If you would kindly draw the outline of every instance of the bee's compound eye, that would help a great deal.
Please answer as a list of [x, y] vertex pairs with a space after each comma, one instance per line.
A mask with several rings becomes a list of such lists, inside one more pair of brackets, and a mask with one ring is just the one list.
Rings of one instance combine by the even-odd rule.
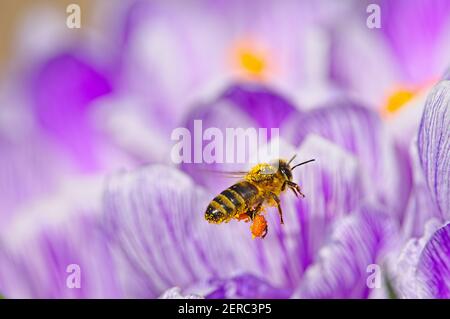
[[292, 175], [289, 170], [285, 169], [286, 168], [281, 168], [280, 171], [284, 178], [288, 180], [291, 180], [292, 179]]
[[287, 171], [286, 176], [288, 179], [288, 180], [292, 181], [293, 176], [292, 175], [291, 171], [289, 171], [291, 170]]
[[224, 216], [222, 212], [215, 208], [211, 205], [209, 205], [205, 213], [205, 219], [210, 222], [212, 223], [216, 223], [221, 222], [224, 218]]

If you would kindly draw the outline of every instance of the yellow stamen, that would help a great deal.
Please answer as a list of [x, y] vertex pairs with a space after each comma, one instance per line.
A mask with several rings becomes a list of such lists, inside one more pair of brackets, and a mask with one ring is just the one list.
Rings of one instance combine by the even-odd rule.
[[386, 104], [384, 108], [384, 112], [388, 114], [393, 114], [400, 110], [402, 108], [409, 102], [413, 99], [416, 94], [415, 90], [406, 89], [402, 88], [393, 92], [387, 99]]
[[266, 66], [266, 62], [262, 56], [257, 54], [256, 52], [248, 51], [245, 50], [239, 53], [239, 62], [242, 68], [250, 74], [256, 76], [260, 76], [262, 75], [264, 71]]
[[232, 63], [240, 77], [247, 78], [254, 80], [263, 80], [267, 77], [268, 73], [271, 68], [270, 61], [267, 51], [263, 49], [260, 45], [257, 45], [254, 41], [250, 40], [246, 40], [244, 41], [240, 41], [233, 46], [232, 55]]

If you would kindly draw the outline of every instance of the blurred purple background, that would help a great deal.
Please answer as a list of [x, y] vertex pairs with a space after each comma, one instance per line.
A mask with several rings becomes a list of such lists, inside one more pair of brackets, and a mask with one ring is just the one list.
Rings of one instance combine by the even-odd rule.
[[[188, 297], [229, 298], [392, 298], [417, 298], [450, 298], [450, 159], [450, 2], [444, 0], [346, 1], [232, 1], [117, 1], [7, 1], [1, 2], [0, 127], [0, 295], [6, 298], [167, 298]], [[268, 209], [269, 235], [263, 240], [251, 238], [248, 224], [234, 221], [224, 225], [209, 225], [202, 216], [209, 201], [232, 181], [206, 173], [208, 168], [229, 170], [227, 165], [176, 164], [171, 161], [172, 131], [178, 127], [191, 128], [195, 119], [203, 119], [203, 127], [229, 127], [280, 128], [281, 155], [288, 158], [297, 153], [298, 160], [316, 158], [315, 164], [296, 171], [294, 177], [307, 197], [301, 201], [288, 194], [282, 196], [286, 224], [280, 226], [276, 210]], [[67, 9], [68, 4], [79, 4], [81, 28], [68, 28], [67, 21], [74, 12]]]

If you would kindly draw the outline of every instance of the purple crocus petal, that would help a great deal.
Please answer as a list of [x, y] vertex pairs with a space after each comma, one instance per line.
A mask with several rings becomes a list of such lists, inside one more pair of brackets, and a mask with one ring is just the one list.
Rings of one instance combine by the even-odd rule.
[[309, 134], [317, 134], [329, 140], [355, 156], [358, 160], [361, 170], [369, 176], [366, 186], [370, 188], [369, 193], [375, 196], [374, 200], [389, 207], [391, 212], [400, 218], [409, 195], [410, 185], [404, 182], [405, 176], [409, 176], [408, 167], [404, 167], [397, 159], [394, 146], [387, 133], [379, 117], [373, 112], [348, 100], [336, 101], [332, 106], [324, 106], [291, 118], [286, 126], [286, 130], [291, 142], [295, 145], [299, 145]]
[[405, 217], [402, 224], [402, 230], [404, 238], [419, 237], [423, 235], [425, 223], [432, 218], [439, 218], [440, 214], [435, 202], [429, 190], [419, 158], [417, 144], [416, 140], [411, 144], [410, 151], [410, 158], [407, 160], [412, 162], [412, 188], [408, 204], [406, 208]]
[[428, 185], [442, 216], [447, 221], [450, 217], [450, 138], [450, 81], [443, 81], [436, 85], [428, 97], [425, 106], [421, 124], [420, 126], [418, 139], [419, 155]]
[[212, 279], [202, 284], [197, 284], [189, 288], [189, 291], [199, 292], [207, 298], [212, 299], [225, 299], [249, 298], [253, 299], [260, 298], [288, 298], [292, 292], [288, 289], [274, 287], [265, 281], [263, 279], [250, 274], [243, 274], [226, 279]]
[[219, 99], [229, 101], [240, 111], [245, 113], [256, 122], [257, 127], [272, 128], [279, 128], [284, 124], [285, 120], [294, 114], [296, 110], [292, 103], [282, 96], [272, 91], [268, 88], [263, 86], [247, 84], [248, 85], [240, 84], [232, 86], [225, 91]]
[[315, 159], [315, 162], [311, 163], [306, 166], [297, 168], [294, 172], [293, 180], [297, 182], [306, 196], [304, 200], [294, 199], [295, 216], [290, 217], [295, 221], [295, 231], [289, 229], [286, 235], [299, 234], [299, 239], [289, 245], [294, 249], [296, 257], [294, 264], [298, 271], [292, 276], [298, 279], [305, 269], [314, 261], [317, 251], [323, 244], [330, 226], [335, 221], [352, 212], [361, 202], [365, 200], [363, 190], [364, 179], [355, 157], [344, 151], [336, 145], [316, 135], [310, 135], [297, 151], [298, 157], [295, 162], [300, 162], [310, 159]]
[[443, 75], [442, 80], [450, 80], [450, 68], [448, 68], [444, 74], [444, 77]]
[[289, 298], [291, 294], [290, 289], [276, 288], [274, 287], [262, 279], [250, 274], [244, 274], [225, 279], [220, 279], [214, 278], [203, 282], [197, 283], [184, 290], [184, 294], [179, 287], [173, 287], [164, 292], [159, 298], [166, 299], [197, 299], [201, 298], [216, 299], [238, 299], [242, 298], [247, 299], [249, 298], [254, 299], [262, 298], [263, 299], [278, 299]]
[[[100, 193], [102, 183], [97, 181], [85, 181], [69, 186], [55, 197], [43, 199], [37, 204], [27, 208], [25, 214], [20, 214], [1, 235], [0, 244], [0, 291], [9, 298], [102, 298], [109, 297], [113, 298], [122, 296], [116, 279], [115, 267], [107, 245], [107, 240], [101, 231], [98, 218], [99, 206], [101, 199]], [[79, 288], [77, 288], [77, 274], [79, 274]]]
[[393, 281], [396, 290], [400, 297], [405, 298], [449, 298], [450, 294], [450, 275], [448, 266], [449, 264], [449, 238], [450, 228], [449, 224], [443, 226], [437, 219], [431, 219], [425, 225], [424, 233], [422, 237], [409, 240], [401, 251], [397, 259], [393, 264]]
[[[51, 147], [40, 137], [35, 134], [35, 136], [23, 136], [25, 140], [13, 141], [7, 139], [0, 136], [0, 214], [1, 218], [0, 225], [0, 229], [7, 224], [9, 217], [12, 217], [18, 208], [28, 203], [40, 195], [46, 194], [54, 185], [62, 162], [55, 161], [56, 157]], [[46, 157], [41, 155], [45, 153]]]
[[373, 30], [365, 27], [367, 17], [366, 10], [367, 6], [362, 3], [358, 3], [360, 7], [353, 11], [364, 13], [364, 17], [357, 19], [350, 17], [334, 29], [330, 47], [330, 76], [334, 83], [354, 95], [369, 107], [374, 109], [378, 109], [384, 101], [385, 96], [396, 82], [400, 72], [392, 56], [383, 43], [383, 38], [377, 37]]
[[180, 288], [178, 287], [173, 287], [164, 292], [159, 298], [160, 299], [203, 299], [203, 297], [193, 294], [191, 294], [183, 295]]
[[417, 267], [417, 280], [423, 284], [420, 294], [428, 298], [441, 298], [450, 299], [450, 224], [447, 224], [436, 231], [426, 245], [420, 257]]
[[[283, 126], [287, 119], [297, 112], [295, 106], [287, 99], [266, 87], [261, 85], [246, 83], [248, 84], [237, 84], [230, 87], [213, 102], [199, 106], [192, 111], [187, 118], [185, 127], [194, 135], [194, 120], [201, 120], [202, 124], [203, 130], [214, 127], [219, 129], [225, 138], [227, 128], [240, 128], [267, 129], [267, 140], [271, 140], [271, 128], [279, 129], [280, 136], [283, 134]], [[193, 177], [196, 182], [215, 190], [217, 186], [213, 182], [204, 172], [209, 170], [236, 171], [242, 170], [246, 167], [246, 163], [238, 164], [211, 164], [199, 163], [201, 164], [182, 163], [181, 168]], [[210, 141], [201, 141], [202, 151]], [[235, 154], [248, 151], [236, 149]], [[193, 135], [191, 145], [195, 144]], [[265, 141], [258, 140], [262, 145]]]
[[80, 168], [86, 170], [96, 169], [99, 163], [95, 151], [94, 140], [95, 136], [93, 127], [89, 124], [89, 116], [92, 103], [95, 99], [112, 91], [111, 85], [106, 76], [83, 58], [67, 53], [63, 53], [48, 60], [38, 71], [32, 83], [32, 96], [34, 100], [36, 116], [40, 124], [78, 163]]
[[382, 255], [395, 240], [396, 222], [381, 210], [366, 207], [361, 209], [357, 213], [339, 220], [334, 228], [328, 243], [319, 251], [319, 258], [306, 272], [294, 296], [302, 298], [367, 298], [371, 292], [367, 283], [369, 266], [380, 263]]

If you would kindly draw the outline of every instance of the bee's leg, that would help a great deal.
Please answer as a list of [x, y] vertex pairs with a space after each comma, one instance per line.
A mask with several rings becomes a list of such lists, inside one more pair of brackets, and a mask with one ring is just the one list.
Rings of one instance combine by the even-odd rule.
[[[293, 191], [293, 192], [298, 199], [299, 195], [299, 194], [295, 188], [289, 186], [289, 189]], [[283, 190], [284, 192], [285, 186], [282, 188], [282, 192]], [[284, 185], [286, 185], [288, 183], [286, 182]]]
[[242, 213], [244, 214], [240, 214], [237, 219], [240, 220], [244, 220], [246, 222], [250, 221], [252, 219], [250, 215], [246, 213]]
[[268, 227], [267, 224], [264, 232], [262, 236], [260, 237], [265, 238], [268, 232]]
[[299, 185], [293, 182], [289, 181], [285, 182], [287, 183], [291, 190], [294, 190], [292, 191], [296, 194], [297, 198], [298, 196], [297, 194], [301, 195], [304, 199], [305, 195], [301, 192]]
[[263, 203], [263, 201], [262, 201], [258, 203], [256, 207], [248, 210], [247, 214], [250, 216], [251, 220], [253, 220], [255, 216], [259, 213]]
[[290, 183], [291, 183], [293, 182], [285, 181], [283, 185], [282, 186], [281, 191], [284, 191], [286, 189], [286, 185], [288, 185], [291, 190], [292, 190], [296, 197], [300, 196], [299, 195], [297, 191], [294, 187], [292, 187]]
[[280, 223], [284, 225], [283, 216], [280, 200], [276, 194], [272, 193], [270, 193], [272, 197], [276, 203], [280, 217]]

